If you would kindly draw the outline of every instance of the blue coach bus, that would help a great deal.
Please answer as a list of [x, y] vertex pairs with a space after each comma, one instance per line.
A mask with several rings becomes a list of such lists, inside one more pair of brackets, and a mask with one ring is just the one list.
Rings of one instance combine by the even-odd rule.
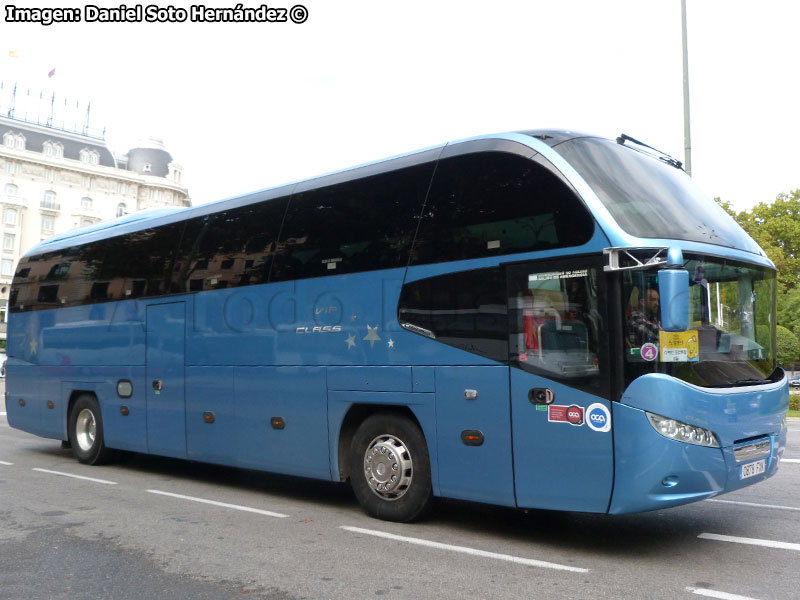
[[624, 135], [616, 140], [550, 130], [491, 135], [447, 144], [340, 172], [203, 206], [134, 215], [47, 239], [23, 257], [12, 283], [8, 337], [7, 415], [10, 426], [70, 443], [79, 462], [102, 464], [118, 449], [350, 483], [365, 512], [379, 518], [406, 522], [423, 516], [436, 496], [509, 506], [616, 514], [664, 508], [707, 498], [764, 480], [776, 472], [786, 441], [787, 379], [775, 360], [776, 282], [774, 264], [725, 212], [698, 190], [676, 161]]

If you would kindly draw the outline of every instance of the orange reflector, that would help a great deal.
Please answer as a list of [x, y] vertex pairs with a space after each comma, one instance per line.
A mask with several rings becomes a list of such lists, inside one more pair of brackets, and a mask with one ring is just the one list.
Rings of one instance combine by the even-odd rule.
[[481, 446], [484, 441], [484, 436], [482, 432], [478, 430], [464, 430], [461, 434], [461, 439], [463, 444], [470, 446]]
[[209, 412], [204, 412], [203, 415], [204, 422], [211, 424], [215, 422], [215, 416], [213, 412], [207, 411]]
[[271, 418], [271, 424], [273, 428], [277, 430], [281, 430], [285, 428], [286, 425], [284, 419], [281, 417], [275, 417]]
[[48, 401], [47, 404], [46, 403], [48, 409], [53, 409], [54, 407], [54, 403], [52, 401]]
[[19, 403], [20, 406], [24, 407], [26, 403], [26, 401], [22, 398], [20, 398]]
[[130, 412], [129, 407], [125, 406], [121, 406], [120, 411], [123, 416], [128, 416]]

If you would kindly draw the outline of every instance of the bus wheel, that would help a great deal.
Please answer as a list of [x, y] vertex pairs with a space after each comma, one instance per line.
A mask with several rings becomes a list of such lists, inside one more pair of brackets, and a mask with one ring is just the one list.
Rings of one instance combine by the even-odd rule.
[[85, 464], [96, 465], [105, 463], [111, 458], [111, 451], [104, 445], [102, 417], [99, 404], [95, 397], [88, 394], [83, 394], [75, 402], [70, 413], [68, 430], [69, 438], [73, 452], [78, 461]]
[[359, 502], [367, 514], [378, 519], [400, 522], [408, 522], [421, 518], [429, 509], [432, 502], [432, 489], [429, 456], [424, 436], [418, 426], [406, 417], [389, 413], [377, 413], [367, 418], [356, 431], [352, 443], [349, 459], [351, 485]]

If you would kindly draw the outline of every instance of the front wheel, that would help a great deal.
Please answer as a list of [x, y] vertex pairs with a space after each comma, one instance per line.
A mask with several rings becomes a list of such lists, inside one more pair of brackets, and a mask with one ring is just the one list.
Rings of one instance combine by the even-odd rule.
[[69, 439], [74, 455], [78, 461], [84, 464], [97, 465], [107, 462], [111, 457], [111, 450], [106, 447], [104, 443], [102, 415], [98, 401], [93, 395], [83, 394], [75, 402], [70, 413], [68, 431]]
[[349, 460], [351, 485], [358, 500], [365, 512], [375, 518], [399, 522], [409, 522], [420, 518], [430, 509], [432, 501], [432, 489], [429, 456], [424, 436], [418, 426], [406, 417], [389, 413], [377, 413], [367, 418], [358, 428], [352, 442]]

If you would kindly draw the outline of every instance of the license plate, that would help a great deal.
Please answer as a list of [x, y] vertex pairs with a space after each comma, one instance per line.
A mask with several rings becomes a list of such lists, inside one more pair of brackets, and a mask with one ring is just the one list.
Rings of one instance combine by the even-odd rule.
[[762, 459], [757, 461], [740, 466], [740, 480], [744, 479], [760, 474], [764, 473], [766, 470], [766, 459]]

